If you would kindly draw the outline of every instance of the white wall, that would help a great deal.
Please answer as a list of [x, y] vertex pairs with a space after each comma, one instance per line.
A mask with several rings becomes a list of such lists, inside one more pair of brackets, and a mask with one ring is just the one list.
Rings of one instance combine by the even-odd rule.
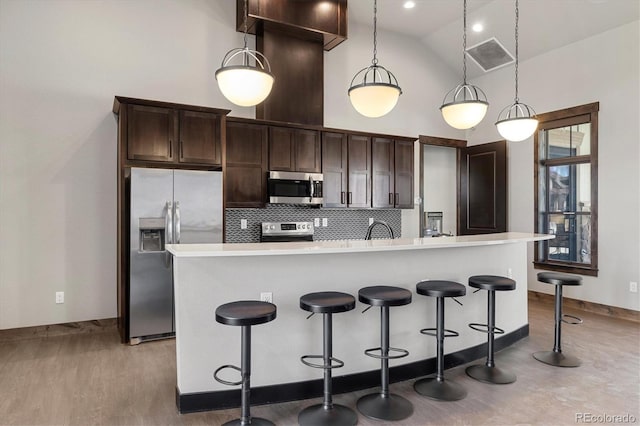
[[[235, 32], [235, 1], [188, 0], [70, 1], [0, 0], [0, 203], [0, 329], [112, 317], [116, 316], [116, 120], [111, 111], [114, 95], [143, 98], [232, 109], [231, 116], [255, 117], [255, 109], [235, 107], [221, 96], [213, 76], [227, 50], [242, 45], [242, 34]], [[349, 23], [349, 40], [325, 55], [325, 122], [327, 126], [413, 136], [421, 134], [460, 138], [460, 134], [443, 124], [437, 109], [445, 92], [456, 84], [457, 77], [443, 67], [420, 43], [395, 34], [378, 31], [378, 56], [381, 63], [395, 73], [404, 92], [395, 111], [378, 121], [361, 117], [351, 108], [346, 91], [355, 72], [371, 63], [372, 29]], [[403, 235], [417, 234], [417, 211], [403, 211]], [[55, 291], [65, 291], [66, 301], [61, 305], [54, 305]]]
[[[424, 145], [424, 162], [423, 166], [424, 180], [424, 192], [422, 195], [425, 213], [432, 211], [443, 213], [442, 232], [456, 235], [457, 231], [457, 225], [456, 221], [457, 211], [457, 151], [455, 148], [447, 147]], [[425, 217], [425, 226], [426, 228], [427, 222]]]
[[[635, 310], [640, 310], [639, 294], [629, 292], [629, 282], [640, 280], [640, 177], [638, 164], [640, 164], [640, 105], [640, 46], [640, 20], [555, 50], [521, 63], [519, 72], [520, 100], [532, 106], [541, 113], [599, 101], [598, 208], [598, 239], [599, 277], [584, 277], [583, 286], [564, 290], [567, 297]], [[531, 232], [534, 228], [533, 142], [532, 138], [524, 142], [509, 144], [509, 210], [510, 230]], [[472, 81], [487, 93], [491, 105], [487, 117], [476, 130], [467, 132], [470, 145], [498, 140], [499, 136], [493, 124], [501, 108], [513, 102], [513, 85], [504, 83], [513, 81], [513, 67], [507, 67]], [[553, 287], [536, 282], [536, 271], [530, 263], [528, 277], [530, 290], [552, 293]], [[529, 260], [533, 261], [533, 245], [529, 246]]]

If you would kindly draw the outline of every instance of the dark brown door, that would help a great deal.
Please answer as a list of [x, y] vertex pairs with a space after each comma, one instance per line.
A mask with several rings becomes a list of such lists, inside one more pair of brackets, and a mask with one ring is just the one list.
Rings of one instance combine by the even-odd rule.
[[326, 207], [346, 207], [348, 176], [348, 148], [347, 137], [344, 133], [322, 132], [322, 162], [323, 184], [323, 205]]
[[495, 142], [463, 148], [460, 151], [458, 166], [459, 180], [459, 215], [458, 234], [465, 235], [507, 232], [507, 156], [506, 141]]
[[395, 181], [394, 206], [397, 208], [408, 209], [412, 209], [414, 206], [413, 200], [414, 196], [414, 141], [395, 141]]
[[127, 153], [127, 159], [136, 160], [168, 162], [173, 161], [173, 152], [177, 147], [178, 115], [174, 109], [136, 105], [128, 105]]
[[266, 182], [268, 150], [268, 128], [265, 126], [252, 124], [227, 121], [226, 132], [226, 163], [224, 181], [226, 207], [263, 207], [266, 201]]
[[370, 186], [371, 178], [371, 140], [369, 136], [355, 135], [348, 135], [348, 169], [349, 179], [347, 197], [347, 203], [349, 207], [355, 207], [366, 208], [371, 207], [371, 190]]
[[184, 110], [186, 111], [180, 111], [180, 148], [179, 161], [182, 163], [197, 163], [215, 165], [221, 165], [220, 122], [220, 116], [210, 113]]
[[373, 137], [371, 150], [372, 160], [372, 207], [377, 208], [390, 208], [394, 207], [395, 198], [394, 173], [395, 166], [394, 159], [394, 140], [387, 138]]
[[269, 170], [280, 171], [295, 171], [294, 141], [294, 129], [279, 127], [269, 127]]
[[294, 146], [295, 170], [301, 172], [316, 173], [320, 173], [321, 169], [321, 143], [319, 131], [300, 129], [295, 130], [295, 142]]

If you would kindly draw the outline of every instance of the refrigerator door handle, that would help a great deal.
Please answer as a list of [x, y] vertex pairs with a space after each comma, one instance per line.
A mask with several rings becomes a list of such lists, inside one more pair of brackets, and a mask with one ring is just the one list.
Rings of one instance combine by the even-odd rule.
[[[173, 244], [173, 208], [171, 200], [166, 202], [165, 227], [166, 237], [165, 244]], [[167, 251], [165, 246], [164, 250], [165, 252], [165, 264], [167, 268], [171, 266], [171, 254]]]
[[174, 243], [179, 245], [180, 241], [181, 222], [180, 217], [180, 206], [178, 201], [177, 200], [174, 204], [174, 222], [175, 236]]

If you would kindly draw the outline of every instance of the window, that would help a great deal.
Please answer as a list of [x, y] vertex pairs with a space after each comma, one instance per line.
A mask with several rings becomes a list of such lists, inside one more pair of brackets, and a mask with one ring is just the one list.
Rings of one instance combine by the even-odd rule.
[[536, 215], [535, 232], [540, 233], [555, 234], [555, 239], [537, 242], [534, 264], [537, 268], [597, 276], [597, 147], [599, 102], [537, 115], [539, 126], [534, 138], [535, 207]]

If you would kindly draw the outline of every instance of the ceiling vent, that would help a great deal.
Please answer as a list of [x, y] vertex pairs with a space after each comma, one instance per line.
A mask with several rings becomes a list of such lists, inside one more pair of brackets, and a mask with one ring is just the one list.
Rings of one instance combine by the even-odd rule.
[[501, 67], [505, 66], [514, 62], [514, 57], [494, 36], [492, 38], [470, 47], [466, 51], [470, 58], [485, 72], [489, 72]]

